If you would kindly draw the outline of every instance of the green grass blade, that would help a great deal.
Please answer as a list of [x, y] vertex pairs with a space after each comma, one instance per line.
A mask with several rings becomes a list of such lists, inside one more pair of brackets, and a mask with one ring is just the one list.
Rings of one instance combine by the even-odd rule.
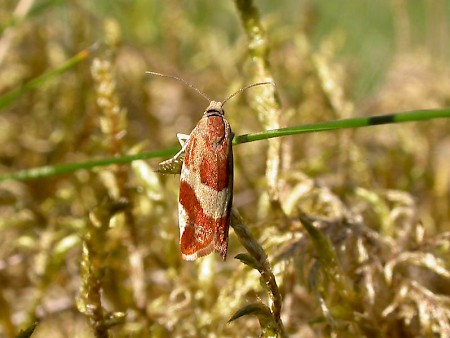
[[1, 96], [0, 97], [0, 109], [7, 107], [18, 99], [25, 93], [38, 87], [45, 82], [69, 70], [92, 55], [98, 48], [99, 44], [96, 43], [88, 48], [83, 50], [68, 60], [62, 65], [54, 69], [31, 80], [19, 87]]
[[238, 144], [277, 137], [295, 135], [306, 133], [344, 129], [350, 129], [385, 124], [399, 123], [429, 120], [439, 118], [450, 118], [450, 108], [442, 108], [444, 109], [423, 110], [419, 110], [400, 113], [367, 117], [361, 117], [311, 124], [266, 131], [250, 134], [242, 135], [235, 137], [233, 144]]
[[83, 162], [44, 166], [20, 171], [13, 173], [4, 175], [0, 175], [0, 181], [13, 180], [29, 180], [53, 176], [63, 174], [74, 172], [83, 169], [88, 169], [116, 164], [123, 164], [138, 160], [154, 158], [173, 155], [179, 150], [179, 147], [158, 151], [114, 158], [106, 158]]
[[[429, 110], [420, 110], [394, 114], [366, 117], [353, 118], [341, 120], [304, 125], [267, 131], [251, 134], [241, 135], [234, 138], [234, 145], [277, 137], [294, 135], [306, 133], [365, 127], [384, 124], [399, 123], [429, 120], [440, 118], [450, 118], [450, 108], [443, 109]], [[0, 175], [0, 181], [11, 180], [28, 180], [41, 178], [73, 172], [82, 169], [87, 169], [115, 164], [122, 164], [141, 159], [147, 159], [173, 155], [179, 150], [179, 146], [169, 149], [146, 153], [113, 158], [109, 158], [77, 163], [47, 166], [20, 171], [13, 173], [4, 175]]]

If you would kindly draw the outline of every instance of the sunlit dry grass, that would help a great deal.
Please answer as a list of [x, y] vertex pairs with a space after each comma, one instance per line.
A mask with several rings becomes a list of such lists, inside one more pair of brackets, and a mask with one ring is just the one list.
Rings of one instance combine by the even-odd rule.
[[[38, 322], [33, 337], [105, 337], [254, 337], [258, 336], [321, 337], [450, 337], [449, 241], [450, 237], [450, 121], [446, 119], [418, 123], [377, 126], [355, 130], [302, 135], [244, 144], [234, 147], [235, 167], [234, 206], [236, 210], [226, 263], [214, 254], [193, 263], [180, 260], [177, 219], [178, 176], [156, 174], [158, 161], [136, 161], [129, 165], [112, 166], [30, 181], [0, 182], [0, 336], [11, 337]], [[328, 1], [255, 2], [253, 11], [248, 1], [221, 2], [195, 1], [73, 2], [37, 1], [5, 1], [0, 4], [0, 97], [61, 64], [98, 41], [100, 46], [88, 59], [17, 97], [0, 111], [0, 174], [47, 165], [76, 162], [167, 148], [176, 144], [176, 133], [190, 133], [208, 103], [178, 82], [144, 75], [147, 70], [179, 75], [194, 84], [217, 101], [247, 84], [274, 79], [276, 87], [258, 87], [232, 99], [224, 109], [236, 135], [272, 128], [450, 105], [450, 75], [447, 25], [450, 11], [445, 1], [435, 1], [435, 8], [424, 1], [349, 1], [338, 10]]]

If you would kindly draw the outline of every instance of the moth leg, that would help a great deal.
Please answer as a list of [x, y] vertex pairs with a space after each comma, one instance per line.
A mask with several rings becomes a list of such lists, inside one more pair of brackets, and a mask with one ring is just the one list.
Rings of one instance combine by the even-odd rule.
[[184, 146], [187, 141], [189, 140], [190, 136], [190, 135], [185, 134], [177, 133], [177, 137], [181, 145]]
[[188, 143], [190, 136], [190, 135], [185, 134], [177, 133], [177, 137], [181, 147], [180, 151], [175, 155], [174, 156], [172, 159], [175, 160], [183, 153], [184, 153]]
[[177, 134], [177, 137], [181, 145], [180, 151], [171, 158], [167, 160], [160, 163], [157, 171], [162, 173], [169, 174], [180, 174], [185, 151], [189, 140], [189, 135], [183, 134]]

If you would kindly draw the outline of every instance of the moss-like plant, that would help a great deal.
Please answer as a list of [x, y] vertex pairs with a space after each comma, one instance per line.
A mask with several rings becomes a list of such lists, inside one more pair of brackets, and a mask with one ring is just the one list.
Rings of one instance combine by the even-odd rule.
[[[0, 213], [0, 337], [46, 337], [50, 333], [64, 337], [238, 337], [249, 336], [276, 337], [450, 337], [449, 183], [450, 66], [448, 62], [448, 16], [442, 1], [424, 9], [419, 2], [347, 1], [198, 1], [186, 3], [139, 0], [130, 2], [0, 1]], [[146, 77], [145, 70], [178, 75], [193, 83], [216, 100], [250, 83], [273, 81], [277, 86], [260, 86], [227, 103], [226, 116], [236, 136], [233, 141], [235, 163], [234, 206], [228, 258], [224, 263], [214, 253], [195, 262], [182, 262], [178, 248], [177, 201], [179, 178], [156, 173], [157, 163], [178, 152], [176, 133], [189, 133], [202, 114], [203, 102], [179, 84]]]

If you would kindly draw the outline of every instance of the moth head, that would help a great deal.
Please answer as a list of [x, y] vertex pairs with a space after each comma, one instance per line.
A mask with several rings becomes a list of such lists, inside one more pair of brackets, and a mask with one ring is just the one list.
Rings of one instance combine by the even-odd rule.
[[222, 116], [224, 115], [223, 104], [222, 102], [214, 101], [210, 101], [210, 103], [207, 109], [205, 110], [204, 115], [207, 116]]

